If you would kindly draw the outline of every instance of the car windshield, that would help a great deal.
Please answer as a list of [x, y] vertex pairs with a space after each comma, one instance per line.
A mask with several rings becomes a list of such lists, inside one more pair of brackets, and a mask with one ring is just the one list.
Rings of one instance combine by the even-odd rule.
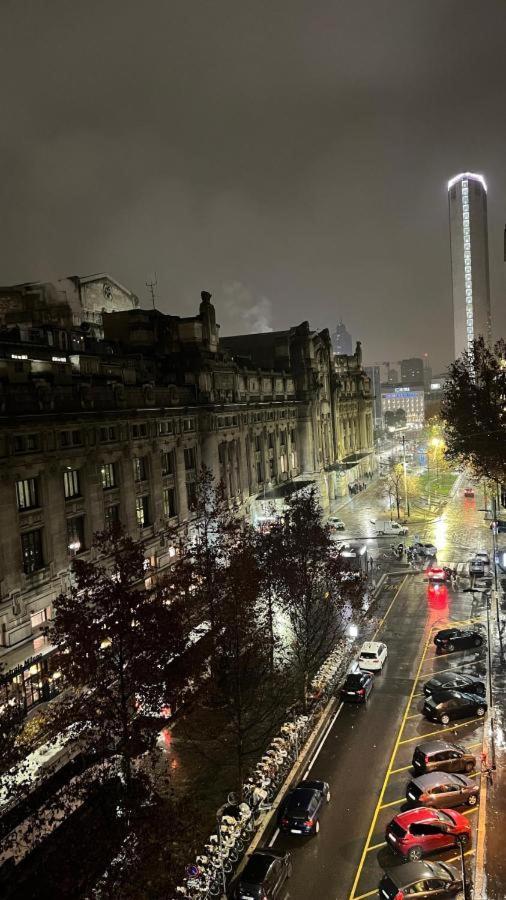
[[362, 652], [361, 654], [361, 658], [364, 659], [375, 659], [377, 658], [377, 654], [373, 652]]
[[446, 824], [453, 825], [455, 824], [452, 818], [446, 813], [442, 811], [438, 811], [438, 820]]
[[390, 824], [389, 829], [395, 836], [401, 838], [405, 836], [406, 830], [394, 820]]

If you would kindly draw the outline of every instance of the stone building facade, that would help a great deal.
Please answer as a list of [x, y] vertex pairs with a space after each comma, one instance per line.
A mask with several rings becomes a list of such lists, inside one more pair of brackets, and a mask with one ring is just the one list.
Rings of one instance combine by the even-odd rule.
[[58, 672], [42, 629], [51, 617], [54, 598], [69, 585], [71, 558], [79, 553], [89, 557], [93, 533], [117, 521], [146, 547], [147, 580], [170, 565], [177, 552], [173, 535], [191, 519], [199, 468], [205, 464], [224, 485], [231, 502], [253, 519], [270, 497], [313, 479], [319, 484], [324, 502], [345, 493], [348, 481], [373, 468], [372, 400], [369, 381], [363, 372], [360, 345], [353, 356], [334, 357], [328, 331], [312, 332], [307, 322], [282, 332], [220, 339], [210, 295], [203, 293], [198, 316], [183, 318], [135, 308], [102, 315], [103, 341], [89, 335], [80, 351], [54, 354], [54, 342], [22, 341], [14, 324], [0, 342], [0, 657], [4, 695], [21, 697], [27, 708], [50, 697], [58, 689]]

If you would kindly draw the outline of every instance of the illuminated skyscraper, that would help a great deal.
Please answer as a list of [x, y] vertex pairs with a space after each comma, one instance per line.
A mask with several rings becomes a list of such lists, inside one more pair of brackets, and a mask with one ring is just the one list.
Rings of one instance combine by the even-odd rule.
[[482, 175], [466, 172], [452, 178], [448, 185], [452, 275], [455, 355], [457, 357], [472, 344], [473, 339], [482, 335], [488, 343], [491, 338], [491, 327], [487, 213], [487, 190], [485, 181]]

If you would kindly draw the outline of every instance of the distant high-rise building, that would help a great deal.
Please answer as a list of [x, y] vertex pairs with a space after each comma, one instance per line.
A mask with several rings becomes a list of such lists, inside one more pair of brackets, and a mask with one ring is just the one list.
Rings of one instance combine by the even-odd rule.
[[410, 358], [408, 359], [401, 360], [400, 365], [401, 383], [411, 385], [424, 385], [424, 366], [422, 358]]
[[341, 319], [337, 325], [335, 330], [332, 335], [332, 345], [335, 354], [342, 355], [353, 355], [352, 338]]
[[474, 339], [482, 335], [488, 343], [491, 338], [491, 327], [487, 211], [487, 189], [483, 175], [466, 172], [456, 176], [449, 181], [448, 186], [454, 319], [454, 345], [456, 358], [471, 346]]
[[364, 367], [364, 371], [371, 381], [371, 392], [373, 396], [373, 410], [375, 427], [381, 426], [382, 420], [381, 391], [381, 375], [379, 366], [371, 366], [369, 367]]
[[397, 369], [392, 368], [388, 368], [387, 375], [387, 380], [389, 384], [398, 384], [399, 378], [398, 372]]

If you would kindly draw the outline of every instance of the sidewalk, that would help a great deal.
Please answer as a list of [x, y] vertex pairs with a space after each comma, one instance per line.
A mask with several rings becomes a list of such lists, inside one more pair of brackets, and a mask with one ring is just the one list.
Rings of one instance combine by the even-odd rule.
[[[493, 708], [489, 713], [487, 763], [490, 767], [495, 763], [491, 784], [482, 786], [479, 826], [479, 838], [477, 850], [475, 889], [473, 900], [503, 900], [506, 896], [506, 857], [504, 840], [506, 816], [506, 660], [501, 653], [501, 641], [497, 626], [497, 613], [496, 604], [493, 598], [490, 611], [491, 639]], [[506, 620], [506, 597], [501, 589], [499, 595], [499, 611], [503, 627]], [[503, 590], [506, 584], [501, 578]]]

